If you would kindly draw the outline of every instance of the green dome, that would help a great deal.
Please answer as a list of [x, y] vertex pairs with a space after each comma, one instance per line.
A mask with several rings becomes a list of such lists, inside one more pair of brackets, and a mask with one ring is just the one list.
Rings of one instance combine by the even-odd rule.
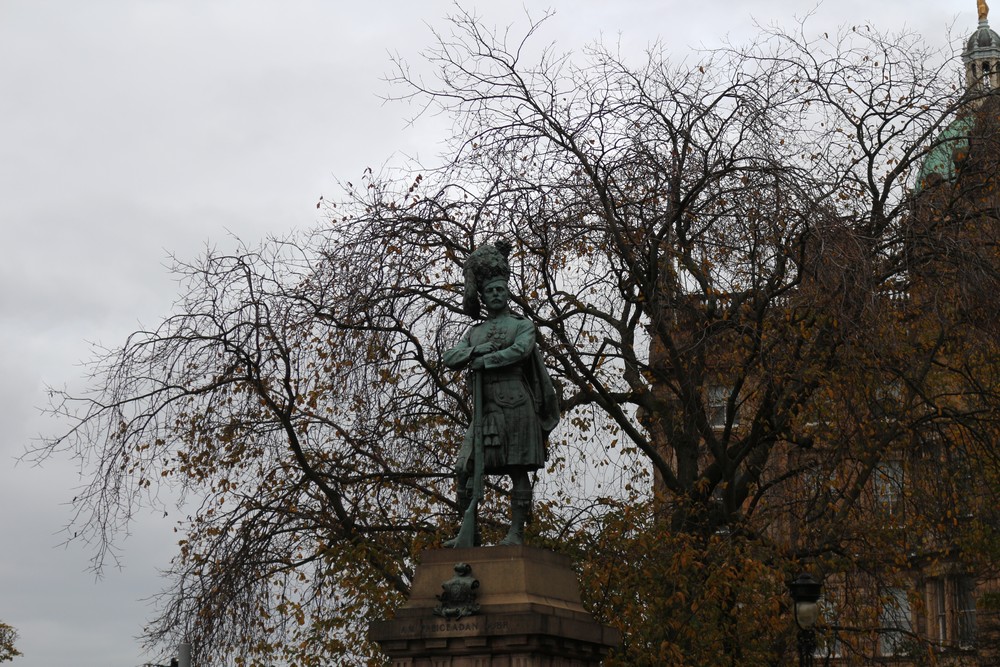
[[969, 154], [969, 137], [973, 129], [975, 120], [973, 116], [969, 115], [958, 119], [949, 124], [935, 139], [922, 164], [916, 183], [917, 191], [922, 188], [938, 178], [954, 182], [957, 174], [957, 164]]

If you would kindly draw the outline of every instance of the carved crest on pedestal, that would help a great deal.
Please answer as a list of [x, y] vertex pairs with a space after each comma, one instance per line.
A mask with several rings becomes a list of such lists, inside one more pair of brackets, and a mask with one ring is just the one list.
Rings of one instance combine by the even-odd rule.
[[476, 600], [476, 590], [480, 586], [479, 581], [472, 576], [470, 564], [465, 563], [459, 563], [454, 566], [454, 576], [442, 584], [443, 593], [436, 596], [440, 603], [433, 610], [434, 614], [446, 618], [459, 618], [472, 615], [478, 612], [480, 607]]

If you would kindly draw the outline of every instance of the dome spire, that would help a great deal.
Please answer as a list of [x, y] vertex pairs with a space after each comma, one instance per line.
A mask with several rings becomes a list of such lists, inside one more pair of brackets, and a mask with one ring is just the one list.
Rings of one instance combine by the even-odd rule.
[[989, 27], [988, 17], [989, 9], [986, 0], [977, 0], [979, 23], [977, 29], [968, 40], [962, 54], [962, 59], [965, 65], [967, 86], [969, 90], [1000, 90], [1000, 36]]

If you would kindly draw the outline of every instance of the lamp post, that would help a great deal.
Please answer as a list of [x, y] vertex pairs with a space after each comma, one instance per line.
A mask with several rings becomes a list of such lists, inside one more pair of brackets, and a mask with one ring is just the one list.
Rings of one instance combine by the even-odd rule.
[[190, 643], [185, 642], [178, 645], [177, 650], [177, 657], [171, 658], [170, 663], [166, 665], [151, 663], [145, 663], [142, 667], [191, 667], [191, 660], [192, 648]]
[[797, 643], [800, 667], [814, 667], [814, 656], [817, 644], [814, 626], [819, 616], [819, 607], [817, 601], [821, 595], [822, 585], [811, 574], [803, 573], [789, 584], [789, 591], [793, 601], [793, 611], [796, 624], [798, 628]]
[[192, 663], [192, 647], [191, 643], [184, 641], [177, 646], [177, 659], [178, 667], [191, 667]]

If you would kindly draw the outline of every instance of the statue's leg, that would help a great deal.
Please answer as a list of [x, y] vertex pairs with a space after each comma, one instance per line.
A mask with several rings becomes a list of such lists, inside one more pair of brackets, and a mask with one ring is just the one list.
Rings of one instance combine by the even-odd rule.
[[511, 525], [506, 536], [499, 544], [504, 545], [519, 545], [524, 543], [524, 526], [531, 508], [532, 498], [532, 490], [529, 475], [526, 470], [511, 472]]
[[[471, 503], [473, 491], [473, 481], [472, 476], [466, 469], [458, 469], [456, 472], [456, 503], [458, 507], [458, 511], [459, 521], [462, 521]], [[443, 541], [444, 548], [451, 548], [456, 546], [458, 537], [456, 537]], [[475, 545], [479, 546], [481, 542], [479, 527], [477, 522], [474, 540]]]

